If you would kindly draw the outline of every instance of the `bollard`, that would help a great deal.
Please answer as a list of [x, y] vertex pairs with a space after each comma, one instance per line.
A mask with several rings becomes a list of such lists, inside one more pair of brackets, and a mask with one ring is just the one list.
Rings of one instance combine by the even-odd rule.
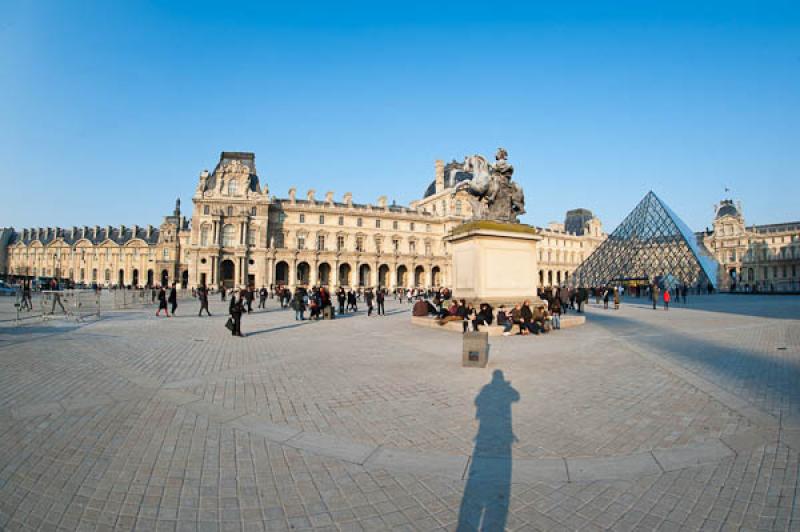
[[474, 367], [485, 368], [488, 363], [488, 353], [489, 349], [488, 336], [488, 332], [467, 332], [463, 334], [462, 367]]

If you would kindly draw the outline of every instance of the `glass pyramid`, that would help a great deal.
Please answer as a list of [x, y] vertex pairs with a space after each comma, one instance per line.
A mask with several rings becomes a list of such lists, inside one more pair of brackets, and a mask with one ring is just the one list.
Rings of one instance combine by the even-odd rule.
[[695, 235], [677, 215], [659, 198], [651, 190], [614, 231], [576, 270], [571, 278], [574, 285], [587, 287], [621, 283], [627, 281], [657, 283], [663, 287], [685, 284], [691, 287], [706, 288], [709, 282], [716, 288], [718, 264], [698, 243]]

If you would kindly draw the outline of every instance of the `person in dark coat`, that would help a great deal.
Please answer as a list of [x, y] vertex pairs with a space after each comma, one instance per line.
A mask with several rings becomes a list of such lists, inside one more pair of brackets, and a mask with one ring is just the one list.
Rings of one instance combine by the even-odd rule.
[[339, 306], [339, 314], [345, 314], [345, 305], [347, 297], [344, 289], [340, 287], [337, 293], [337, 299]]
[[177, 296], [176, 283], [173, 283], [172, 287], [171, 287], [168, 300], [171, 305], [171, 312], [174, 317], [178, 305], [177, 302]]
[[266, 287], [262, 286], [262, 287], [259, 292], [259, 303], [258, 308], [264, 309], [266, 301], [268, 294]]
[[208, 316], [211, 316], [208, 305], [210, 304], [208, 298], [209, 296], [208, 289], [205, 285], [201, 285], [201, 286], [197, 291], [198, 298], [200, 302], [201, 306], [199, 311], [198, 316], [202, 316], [202, 311], [205, 310]]
[[379, 289], [376, 295], [377, 307], [377, 311], [378, 315], [385, 315], [385, 292], [383, 289]]
[[369, 315], [370, 317], [374, 307], [373, 306], [373, 293], [371, 289], [367, 289], [367, 290], [365, 294], [365, 298], [368, 310], [368, 317]]
[[169, 317], [169, 313], [167, 305], [167, 297], [165, 289], [161, 286], [159, 287], [158, 296], [159, 306], [155, 316], [159, 316], [162, 309], [164, 310], [166, 316]]
[[237, 336], [242, 337], [241, 328], [241, 319], [244, 308], [242, 301], [243, 297], [241, 296], [237, 297], [234, 291], [231, 295], [229, 307], [229, 313], [233, 322], [233, 326], [231, 330], [232, 336]]

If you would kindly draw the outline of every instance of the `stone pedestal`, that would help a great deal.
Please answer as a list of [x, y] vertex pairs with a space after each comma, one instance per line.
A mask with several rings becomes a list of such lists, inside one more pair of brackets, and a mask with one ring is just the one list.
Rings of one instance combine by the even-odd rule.
[[500, 304], [511, 305], [527, 299], [537, 301], [537, 290], [538, 274], [536, 244], [542, 238], [533, 227], [522, 224], [510, 224], [488, 221], [475, 221], [463, 224], [452, 231], [445, 239], [451, 245], [453, 292], [455, 297], [475, 303], [487, 302], [495, 307]]

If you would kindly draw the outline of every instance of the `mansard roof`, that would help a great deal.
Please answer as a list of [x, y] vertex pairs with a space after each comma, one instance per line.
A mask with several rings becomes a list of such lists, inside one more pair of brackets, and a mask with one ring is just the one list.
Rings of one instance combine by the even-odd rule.
[[108, 240], [122, 245], [134, 239], [140, 239], [149, 244], [154, 244], [158, 242], [159, 234], [159, 229], [151, 226], [119, 227], [106, 226], [102, 227], [98, 226], [90, 227], [85, 226], [66, 229], [58, 227], [32, 228], [15, 231], [10, 243], [21, 242], [27, 246], [36, 241], [46, 245], [56, 240], [61, 240], [71, 246], [82, 240], [87, 240], [96, 245]]
[[259, 182], [256, 170], [255, 161], [255, 154], [251, 152], [228, 152], [221, 152], [219, 161], [215, 167], [207, 182], [207, 189], [214, 190], [217, 184], [217, 175], [225, 166], [234, 161], [240, 163], [247, 168], [250, 177], [249, 186], [251, 192], [258, 192], [259, 188]]

